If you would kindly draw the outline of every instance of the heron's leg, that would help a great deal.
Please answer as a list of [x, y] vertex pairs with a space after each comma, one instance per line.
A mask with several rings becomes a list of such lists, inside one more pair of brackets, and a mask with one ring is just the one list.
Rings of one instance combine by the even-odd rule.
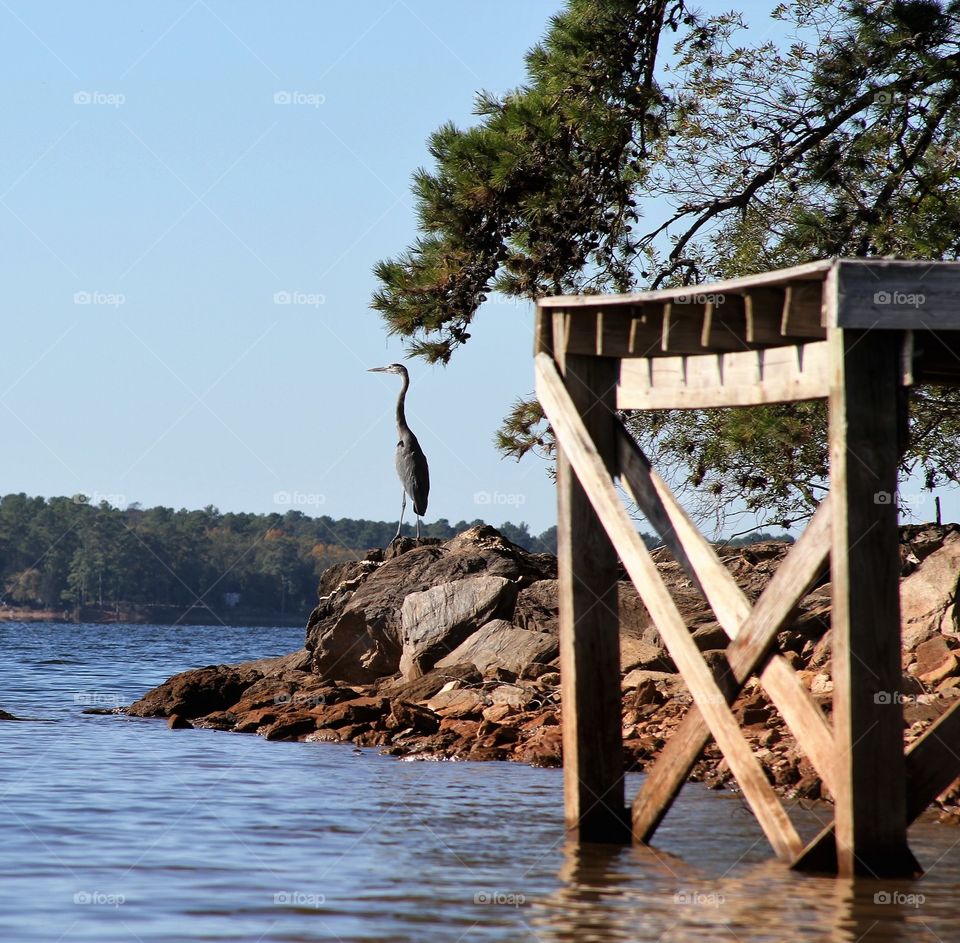
[[394, 540], [398, 538], [400, 534], [402, 526], [402, 522], [405, 510], [406, 502], [406, 493], [404, 489], [402, 496], [402, 503], [400, 517], [398, 524], [398, 529], [396, 534]]
[[417, 519], [416, 534], [416, 538], [419, 542], [420, 538], [420, 518], [418, 514]]

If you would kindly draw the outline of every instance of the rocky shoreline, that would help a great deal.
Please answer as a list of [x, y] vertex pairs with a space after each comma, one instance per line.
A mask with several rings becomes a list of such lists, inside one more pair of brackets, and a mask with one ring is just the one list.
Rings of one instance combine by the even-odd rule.
[[[444, 543], [404, 539], [323, 573], [319, 603], [308, 621], [305, 648], [283, 657], [227, 666], [210, 666], [177, 674], [126, 709], [132, 716], [168, 718], [168, 725], [256, 733], [270, 740], [332, 741], [377, 748], [393, 756], [421, 759], [510, 760], [541, 766], [560, 766], [561, 746], [556, 561], [551, 555], [527, 553], [489, 527], [476, 527]], [[903, 527], [901, 545], [905, 740], [910, 744], [960, 696], [960, 631], [955, 604], [960, 573], [960, 525]], [[625, 580], [620, 585], [622, 693], [625, 770], [641, 770], [654, 760], [692, 701], [633, 586]], [[733, 709], [778, 792], [791, 799], [828, 799], [818, 777], [755, 680], [750, 679]], [[831, 706], [829, 573], [803, 600], [789, 628], [778, 635], [778, 644], [828, 714]], [[665, 549], [653, 552], [657, 565], [707, 662], [718, 672], [725, 667], [726, 636], [694, 586]], [[771, 541], [720, 552], [724, 563], [749, 597], [755, 600], [789, 548], [786, 543]], [[735, 785], [718, 749], [711, 743], [690, 777], [717, 789]], [[941, 819], [960, 823], [960, 785], [955, 784], [939, 798], [936, 809]]]

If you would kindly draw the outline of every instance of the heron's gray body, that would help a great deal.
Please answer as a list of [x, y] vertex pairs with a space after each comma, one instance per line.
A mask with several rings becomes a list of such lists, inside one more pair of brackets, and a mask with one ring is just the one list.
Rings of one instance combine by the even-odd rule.
[[412, 501], [415, 513], [419, 518], [426, 514], [429, 489], [429, 472], [426, 458], [415, 435], [408, 429], [398, 431], [400, 436], [396, 450], [396, 469], [405, 491]]
[[390, 372], [400, 375], [403, 380], [396, 407], [396, 418], [398, 437], [395, 462], [396, 470], [403, 487], [403, 497], [397, 535], [400, 534], [407, 495], [412, 500], [415, 513], [417, 517], [417, 536], [419, 540], [420, 518], [426, 513], [429, 490], [429, 471], [426, 457], [416, 437], [407, 424], [405, 416], [405, 398], [409, 385], [409, 375], [403, 364], [392, 364], [382, 368], [372, 368], [372, 372]]

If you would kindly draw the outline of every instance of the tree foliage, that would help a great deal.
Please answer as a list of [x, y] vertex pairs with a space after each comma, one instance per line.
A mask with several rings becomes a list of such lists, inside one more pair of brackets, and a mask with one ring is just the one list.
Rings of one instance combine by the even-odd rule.
[[[84, 496], [44, 498], [13, 494], [0, 498], [0, 603], [53, 608], [88, 605], [111, 607], [129, 604], [171, 606], [183, 610], [198, 604], [222, 612], [226, 595], [238, 593], [241, 613], [288, 614], [308, 611], [315, 604], [318, 575], [331, 564], [361, 557], [368, 548], [385, 546], [393, 537], [397, 523], [309, 516], [292, 509], [283, 514], [222, 513], [215, 508], [176, 511], [166, 507], [117, 509], [104, 502], [92, 506]], [[535, 537], [525, 524], [506, 523], [499, 528], [507, 538], [531, 551], [556, 551], [555, 527]], [[444, 518], [420, 527], [424, 536], [447, 539], [481, 521], [450, 523]]]
[[[465, 131], [445, 124], [429, 141], [435, 166], [414, 176], [421, 235], [405, 254], [376, 266], [380, 287], [373, 300], [391, 332], [407, 337], [411, 354], [446, 363], [466, 339], [477, 311], [491, 291], [530, 298], [549, 293], [617, 291], [695, 284], [836, 255], [955, 259], [960, 253], [960, 3], [931, 0], [793, 0], [774, 11], [790, 39], [755, 43], [739, 13], [700, 17], [681, 0], [570, 0], [527, 59], [527, 83], [502, 98], [483, 92], [477, 99], [478, 123]], [[764, 519], [787, 520], [808, 516], [826, 488], [825, 416], [821, 405], [803, 404], [760, 409], [630, 415], [627, 423], [640, 442], [704, 507], [744, 506]], [[956, 392], [930, 388], [917, 391], [910, 416], [914, 436], [903, 467], [922, 470], [928, 486], [959, 481], [960, 424]], [[497, 439], [501, 451], [515, 456], [552, 444], [536, 404], [523, 400], [510, 413]]]

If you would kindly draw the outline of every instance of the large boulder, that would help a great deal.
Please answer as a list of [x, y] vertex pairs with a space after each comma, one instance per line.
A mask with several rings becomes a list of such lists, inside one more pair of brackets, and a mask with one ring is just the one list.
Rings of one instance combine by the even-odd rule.
[[248, 665], [235, 666], [219, 665], [190, 670], [179, 673], [149, 692], [127, 709], [127, 713], [135, 716], [148, 717], [177, 715], [189, 719], [225, 709], [237, 701], [246, 689], [262, 677], [262, 673]]
[[399, 667], [402, 674], [407, 680], [418, 677], [434, 666], [440, 658], [452, 651], [488, 621], [502, 614], [510, 614], [516, 597], [516, 585], [503, 576], [478, 576], [440, 584], [422, 592], [409, 594], [404, 600], [401, 610], [403, 646]]
[[500, 577], [521, 587], [556, 576], [556, 560], [548, 554], [529, 554], [488, 526], [476, 526], [443, 543], [425, 543], [404, 539], [394, 542], [386, 552], [369, 554], [366, 560], [340, 566], [335, 573], [321, 580], [323, 594], [307, 625], [306, 647], [312, 654], [312, 670], [324, 678], [367, 684], [398, 671], [403, 647], [401, 609], [407, 596], [441, 585], [481, 575]]
[[952, 633], [955, 627], [954, 607], [960, 578], [960, 532], [949, 532], [939, 548], [925, 557], [914, 572], [900, 582], [901, 618], [904, 648], [909, 651], [945, 631]]
[[450, 667], [466, 663], [473, 663], [482, 674], [487, 675], [494, 669], [501, 668], [519, 675], [526, 668], [533, 664], [546, 664], [556, 658], [559, 652], [558, 637], [554, 634], [518, 628], [507, 621], [501, 619], [488, 622], [451, 652], [436, 662], [438, 668]]
[[543, 579], [535, 582], [518, 592], [513, 619], [514, 624], [522, 628], [542, 632], [559, 634], [558, 579]]

